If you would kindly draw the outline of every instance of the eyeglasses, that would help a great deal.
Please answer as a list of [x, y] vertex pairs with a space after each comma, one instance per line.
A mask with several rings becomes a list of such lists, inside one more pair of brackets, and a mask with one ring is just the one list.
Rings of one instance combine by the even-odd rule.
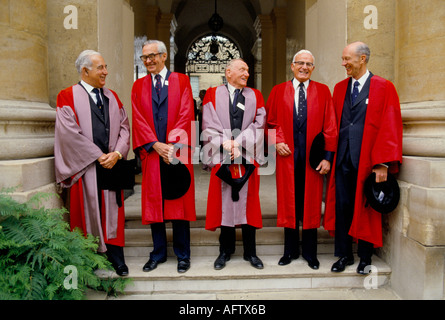
[[309, 62], [297, 61], [293, 62], [293, 64], [295, 64], [299, 66], [303, 66], [305, 65], [309, 68], [315, 67], [314, 66], [314, 64]]
[[148, 60], [148, 59], [153, 60], [154, 60], [156, 56], [162, 54], [161, 52], [157, 53], [153, 53], [148, 55], [144, 55], [140, 56], [140, 59], [144, 62]]

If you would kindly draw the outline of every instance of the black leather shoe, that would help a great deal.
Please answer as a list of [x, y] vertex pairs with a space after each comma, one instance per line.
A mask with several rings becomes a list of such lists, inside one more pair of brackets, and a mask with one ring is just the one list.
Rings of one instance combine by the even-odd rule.
[[341, 257], [339, 260], [332, 265], [331, 270], [333, 272], [342, 272], [345, 270], [346, 266], [354, 264], [354, 258], [352, 257]]
[[181, 260], [178, 262], [177, 271], [180, 273], [185, 273], [188, 269], [189, 271], [190, 265], [190, 259], [183, 259], [185, 260]]
[[318, 270], [320, 265], [320, 264], [317, 258], [304, 258], [308, 263], [308, 265], [311, 269], [316, 270]]
[[216, 270], [220, 270], [224, 268], [226, 263], [226, 262], [230, 260], [230, 255], [225, 253], [220, 253], [220, 254], [217, 258], [214, 263], [214, 269]]
[[126, 276], [130, 273], [129, 272], [128, 268], [126, 264], [122, 264], [124, 265], [121, 265], [115, 269], [117, 274], [120, 276]]
[[244, 256], [244, 260], [249, 261], [252, 266], [258, 269], [263, 269], [264, 267], [262, 261], [256, 256], [252, 256], [248, 257]]
[[356, 270], [358, 274], [362, 274], [363, 275], [371, 273], [370, 267], [369, 269], [365, 271], [366, 267], [370, 265], [371, 265], [371, 260], [369, 260], [361, 259], [357, 267], [357, 270]]
[[278, 263], [278, 265], [282, 266], [290, 264], [292, 260], [296, 259], [299, 257], [297, 256], [295, 257], [290, 255], [284, 254], [286, 255], [283, 255], [280, 259]]
[[159, 261], [154, 260], [150, 258], [148, 262], [143, 266], [143, 270], [144, 272], [148, 272], [153, 270], [156, 269], [159, 263], [162, 263], [166, 261], [166, 259], [162, 259]]

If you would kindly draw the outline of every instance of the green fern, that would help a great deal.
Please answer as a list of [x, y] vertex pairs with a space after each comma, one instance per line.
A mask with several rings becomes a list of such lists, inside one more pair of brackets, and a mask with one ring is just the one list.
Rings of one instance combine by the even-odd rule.
[[[132, 279], [115, 277], [107, 278], [97, 276], [95, 271], [99, 269], [112, 270], [112, 266], [105, 256], [97, 253], [97, 239], [90, 235], [86, 237], [78, 230], [71, 232], [68, 225], [63, 219], [66, 209], [46, 209], [41, 206], [42, 199], [55, 195], [45, 194], [38, 194], [26, 203], [19, 203], [11, 198], [9, 190], [0, 192], [0, 300], [12, 299], [17, 300], [72, 300], [85, 299], [85, 294], [87, 289], [106, 291], [108, 295], [118, 295]], [[67, 267], [72, 268], [76, 285], [67, 282], [73, 274], [65, 271]]]

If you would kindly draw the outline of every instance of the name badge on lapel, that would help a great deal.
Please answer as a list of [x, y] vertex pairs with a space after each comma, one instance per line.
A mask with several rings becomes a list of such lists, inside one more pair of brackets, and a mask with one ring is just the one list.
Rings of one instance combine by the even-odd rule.
[[367, 97], [366, 101], [366, 105], [368, 105], [369, 99]]
[[168, 86], [169, 82], [168, 84], [168, 80], [165, 80], [164, 83], [165, 86]]
[[238, 102], [237, 107], [242, 110], [244, 111], [245, 109], [245, 107], [242, 103]]

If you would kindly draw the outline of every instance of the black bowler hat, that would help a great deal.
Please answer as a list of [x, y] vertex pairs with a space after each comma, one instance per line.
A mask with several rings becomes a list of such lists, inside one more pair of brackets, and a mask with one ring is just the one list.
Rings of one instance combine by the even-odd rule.
[[367, 203], [375, 210], [383, 214], [387, 214], [393, 211], [397, 207], [400, 197], [400, 191], [399, 186], [396, 179], [392, 174], [388, 173], [387, 181], [379, 183], [376, 182], [376, 175], [373, 171], [365, 181], [364, 188], [364, 192], [367, 199]]
[[323, 159], [324, 159], [325, 153], [325, 143], [324, 136], [322, 132], [320, 132], [314, 139], [311, 146], [309, 157], [309, 162], [311, 167], [315, 170]]
[[166, 164], [161, 158], [160, 163], [161, 182], [162, 194], [163, 199], [172, 200], [180, 198], [186, 194], [190, 187], [191, 183], [191, 176], [189, 171], [187, 167], [181, 162]]
[[255, 170], [255, 165], [251, 164], [222, 164], [220, 168], [215, 174], [223, 181], [232, 187], [232, 200], [235, 202], [239, 200], [239, 192], [248, 180], [250, 176]]

